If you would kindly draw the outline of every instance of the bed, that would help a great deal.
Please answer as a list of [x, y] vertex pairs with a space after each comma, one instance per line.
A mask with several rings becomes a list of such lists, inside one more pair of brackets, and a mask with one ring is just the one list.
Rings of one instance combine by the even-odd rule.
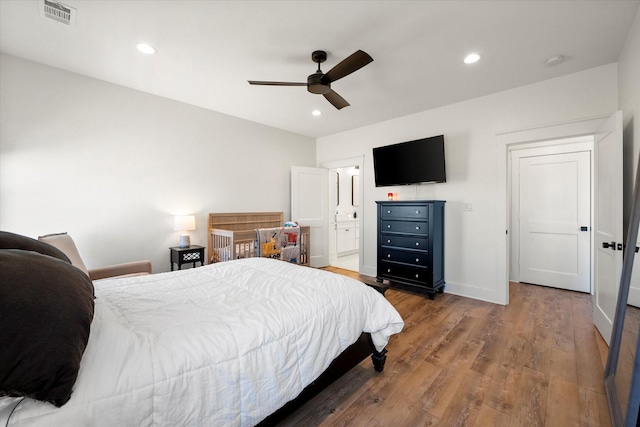
[[[283, 226], [283, 212], [249, 212], [247, 213], [210, 213], [208, 220], [208, 246], [209, 262], [212, 263], [259, 256], [259, 245], [256, 230]], [[299, 264], [309, 265], [310, 227], [303, 225], [300, 229], [300, 251]]]
[[0, 424], [12, 426], [89, 425], [93, 426], [212, 425], [248, 426], [274, 424], [299, 396], [304, 397], [314, 383], [327, 383], [327, 372], [346, 370], [341, 361], [352, 349], [374, 344], [366, 352], [382, 358], [390, 336], [401, 331], [404, 323], [398, 313], [379, 292], [355, 280], [324, 271], [265, 258], [247, 258], [174, 272], [93, 282], [95, 297], [90, 331], [70, 398], [60, 406], [27, 397], [0, 397]]

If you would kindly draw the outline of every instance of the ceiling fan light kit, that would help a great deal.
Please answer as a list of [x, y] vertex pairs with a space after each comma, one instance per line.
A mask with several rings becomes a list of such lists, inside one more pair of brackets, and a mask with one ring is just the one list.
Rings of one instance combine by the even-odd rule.
[[311, 56], [312, 60], [318, 64], [318, 68], [316, 72], [307, 77], [307, 83], [289, 82], [257, 81], [247, 81], [252, 85], [291, 86], [307, 86], [307, 89], [310, 93], [323, 95], [333, 106], [339, 110], [350, 105], [347, 101], [334, 91], [331, 87], [331, 83], [340, 79], [358, 70], [373, 61], [372, 57], [362, 50], [357, 51], [339, 63], [330, 70], [326, 74], [321, 71], [320, 64], [326, 61], [327, 55], [325, 51], [318, 50], [313, 52]]

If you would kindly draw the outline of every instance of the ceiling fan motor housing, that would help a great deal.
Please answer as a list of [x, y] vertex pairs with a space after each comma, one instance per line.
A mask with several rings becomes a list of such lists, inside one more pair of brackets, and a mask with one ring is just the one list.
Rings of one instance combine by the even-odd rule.
[[324, 74], [320, 72], [321, 73], [315, 73], [308, 76], [307, 83], [307, 87], [309, 92], [316, 94], [325, 94], [331, 92], [331, 87], [329, 82], [324, 79]]

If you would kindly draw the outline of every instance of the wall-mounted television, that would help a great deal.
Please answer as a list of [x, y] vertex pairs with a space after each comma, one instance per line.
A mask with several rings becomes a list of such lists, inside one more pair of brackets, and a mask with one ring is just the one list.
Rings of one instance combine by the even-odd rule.
[[441, 183], [446, 182], [446, 175], [444, 145], [444, 135], [440, 135], [381, 147], [373, 148], [374, 173], [376, 187], [414, 184], [423, 183]]

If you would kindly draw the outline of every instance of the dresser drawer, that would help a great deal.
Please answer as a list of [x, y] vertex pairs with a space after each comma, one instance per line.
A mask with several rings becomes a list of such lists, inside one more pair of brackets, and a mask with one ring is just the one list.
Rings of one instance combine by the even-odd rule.
[[428, 249], [428, 237], [410, 236], [400, 236], [389, 234], [383, 233], [381, 236], [381, 243], [382, 247], [387, 246], [400, 247], [409, 249], [426, 250]]
[[424, 285], [431, 286], [432, 275], [427, 267], [417, 267], [405, 266], [384, 261], [380, 261], [381, 274], [383, 277], [391, 279], [398, 279], [402, 281], [409, 281]]
[[381, 211], [380, 209], [382, 219], [409, 219], [424, 220], [428, 219], [428, 207], [421, 205], [396, 205], [392, 206], [381, 206]]
[[428, 235], [428, 222], [420, 221], [399, 221], [383, 220], [381, 226], [382, 224], [382, 232], [387, 233], [389, 232], [414, 234], [419, 235]]
[[428, 258], [428, 252], [411, 251], [395, 250], [394, 249], [382, 248], [380, 256], [381, 256], [381, 260], [393, 262], [397, 262], [419, 266], [427, 267]]

